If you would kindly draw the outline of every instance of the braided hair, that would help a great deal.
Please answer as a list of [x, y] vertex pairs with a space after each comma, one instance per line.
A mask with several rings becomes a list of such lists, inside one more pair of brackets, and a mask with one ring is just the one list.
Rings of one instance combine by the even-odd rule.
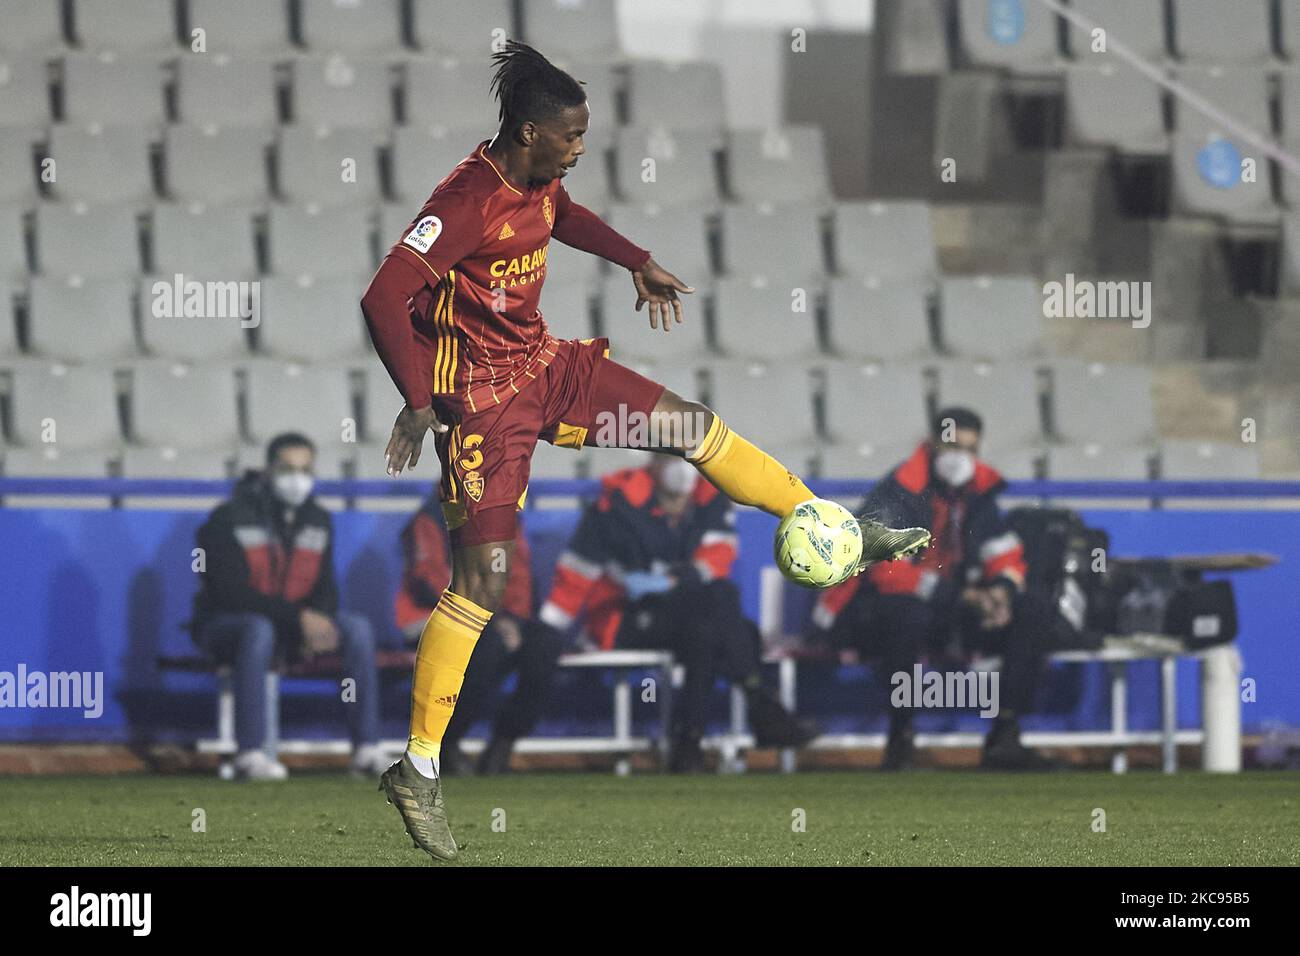
[[491, 55], [496, 67], [490, 88], [499, 103], [499, 115], [503, 128], [515, 129], [524, 122], [544, 120], [567, 108], [581, 105], [587, 99], [582, 83], [554, 65], [535, 49], [521, 42], [507, 40], [503, 50]]

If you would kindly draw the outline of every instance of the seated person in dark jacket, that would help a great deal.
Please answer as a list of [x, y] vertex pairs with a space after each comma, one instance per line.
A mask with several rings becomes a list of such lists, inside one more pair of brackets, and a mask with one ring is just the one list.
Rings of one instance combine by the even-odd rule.
[[756, 626], [742, 615], [738, 588], [728, 577], [737, 552], [732, 503], [687, 462], [675, 457], [655, 455], [646, 467], [627, 469], [604, 476], [601, 496], [585, 509], [578, 528], [557, 565], [551, 591], [538, 616], [542, 623], [563, 630], [585, 615], [585, 630], [595, 647], [668, 649], [685, 668], [685, 687], [675, 706], [671, 769], [687, 773], [703, 766], [700, 748], [710, 693], [717, 674], [743, 687], [748, 700], [750, 720], [759, 746], [800, 746], [817, 734], [814, 726], [789, 714], [762, 685], [759, 668], [761, 639]]
[[248, 471], [236, 486], [232, 499], [217, 507], [197, 532], [204, 563], [192, 627], [195, 642], [219, 661], [233, 665], [238, 752], [234, 765], [239, 776], [251, 779], [283, 779], [288, 772], [273, 753], [265, 751], [267, 721], [265, 683], [268, 672], [284, 663], [316, 655], [341, 654], [341, 679], [354, 682], [342, 693], [353, 742], [353, 769], [359, 773], [380, 773], [388, 764], [378, 746], [378, 687], [372, 627], [362, 616], [340, 611], [333, 565], [332, 517], [313, 498], [314, 445], [299, 433], [278, 435], [268, 446], [265, 471]]
[[[514, 670], [519, 675], [514, 692], [496, 708], [489, 743], [477, 761], [478, 774], [507, 773], [515, 740], [531, 734], [550, 694], [563, 639], [551, 629], [531, 623], [532, 585], [527, 540], [520, 525], [516, 532], [515, 550], [508, 566], [503, 602], [474, 647], [454, 713], [443, 738], [438, 769], [444, 775], [461, 772], [459, 743], [477, 720], [493, 711], [501, 682]], [[426, 501], [403, 531], [404, 569], [402, 586], [396, 598], [396, 622], [411, 643], [416, 644], [427, 621], [451, 577], [448, 535], [441, 505], [435, 496]]]
[[[1003, 519], [995, 498], [1006, 484], [996, 470], [977, 458], [983, 421], [970, 409], [955, 407], [940, 411], [933, 422], [931, 438], [873, 488], [857, 511], [895, 526], [923, 526], [932, 530], [932, 544], [913, 559], [881, 563], [821, 594], [813, 614], [814, 634], [878, 660], [882, 677], [910, 671], [923, 654], [960, 666], [971, 649], [1001, 656], [997, 712], [984, 744], [983, 765], [995, 769], [1048, 769], [1053, 765], [1020, 743], [1019, 716], [1030, 709], [1049, 643], [1055, 609], [1043, 596], [1025, 592], [1025, 565], [1022, 543]], [[884, 769], [900, 769], [911, 764], [913, 753], [913, 709], [892, 707]]]

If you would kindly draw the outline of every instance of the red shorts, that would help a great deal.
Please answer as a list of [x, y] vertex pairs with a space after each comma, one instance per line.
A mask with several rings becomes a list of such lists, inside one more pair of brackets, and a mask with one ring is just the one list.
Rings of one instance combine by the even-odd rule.
[[435, 445], [442, 471], [440, 497], [453, 547], [514, 540], [518, 509], [523, 507], [528, 485], [532, 453], [539, 437], [557, 446], [576, 448], [596, 444], [597, 417], [603, 412], [618, 414], [620, 409], [650, 415], [665, 387], [609, 359], [607, 339], [558, 340], [556, 356], [532, 384], [497, 404], [474, 412], [464, 411], [454, 426], [436, 436]]

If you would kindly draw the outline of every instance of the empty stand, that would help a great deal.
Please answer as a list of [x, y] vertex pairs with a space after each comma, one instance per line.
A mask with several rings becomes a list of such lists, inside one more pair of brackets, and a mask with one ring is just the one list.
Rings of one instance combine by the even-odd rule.
[[[636, 292], [627, 274], [615, 274], [604, 278], [601, 287], [602, 334], [612, 339], [618, 354], [656, 362], [697, 360], [709, 354], [703, 305], [699, 299], [692, 296], [683, 296], [683, 323], [672, 322], [670, 331], [665, 332], [660, 328], [650, 328], [648, 305], [643, 305], [640, 312], [635, 311]], [[548, 261], [548, 276], [555, 265]], [[564, 274], [556, 270], [555, 276]]]
[[823, 138], [821, 128], [812, 126], [786, 126], [772, 129], [742, 129], [730, 131], [727, 138], [727, 182], [731, 196], [740, 201], [755, 203], [767, 202], [823, 206], [829, 202], [830, 192]]
[[620, 49], [615, 5], [601, 0], [523, 0], [520, 6], [524, 39], [552, 59], [566, 57], [617, 58]]
[[335, 54], [325, 57], [303, 58], [293, 62], [292, 117], [297, 124], [312, 126], [386, 129], [393, 123], [394, 79], [390, 66], [384, 60], [349, 57]]
[[160, 57], [177, 53], [177, 24], [175, 18], [176, 5], [170, 0], [75, 0], [72, 4], [72, 19], [73, 33], [82, 48], [93, 51], [111, 51], [121, 54]]
[[36, 261], [42, 275], [64, 279], [71, 276], [94, 278], [110, 276], [134, 276], [141, 268], [136, 209], [132, 206], [112, 205], [91, 206], [83, 203], [61, 204], [47, 203], [37, 208], [35, 215]]
[[706, 223], [699, 211], [686, 208], [667, 209], [656, 206], [648, 207], [624, 204], [612, 207], [607, 220], [613, 228], [640, 246], [649, 250], [676, 275], [697, 290], [707, 286], [712, 276], [711, 258], [709, 254]]
[[832, 225], [836, 270], [839, 274], [887, 279], [924, 279], [932, 281], [938, 272], [930, 207], [928, 203], [912, 201], [837, 202]]
[[255, 129], [174, 126], [167, 129], [164, 141], [166, 194], [172, 199], [209, 205], [235, 204], [247, 206], [264, 205], [268, 197], [269, 142], [266, 133]]
[[706, 139], [682, 132], [662, 128], [648, 129], [625, 127], [617, 130], [614, 168], [618, 195], [625, 203], [653, 204], [663, 207], [694, 206], [717, 207], [721, 190], [718, 184], [715, 147]]
[[298, 0], [300, 38], [304, 46], [316, 52], [342, 52], [383, 56], [392, 56], [404, 47], [404, 39], [401, 18], [401, 5], [383, 0]]
[[825, 270], [820, 221], [813, 210], [798, 205], [778, 207], [762, 206], [731, 206], [723, 210], [721, 221], [721, 239], [724, 270], [727, 275], [735, 277], [784, 275], [798, 278], [818, 287], [824, 280]]
[[542, 288], [539, 307], [552, 334], [561, 339], [592, 337], [591, 290], [587, 283], [559, 276], [546, 281]]
[[131, 392], [131, 436], [139, 445], [157, 448], [192, 449], [221, 449], [228, 455], [232, 453], [239, 439], [236, 384], [232, 369], [219, 363], [211, 365], [192, 365], [180, 363], [147, 363], [138, 365], [133, 370]]
[[0, 281], [18, 283], [25, 282], [28, 270], [23, 208], [16, 205], [0, 205]]
[[317, 202], [326, 205], [364, 204], [377, 202], [381, 194], [378, 144], [373, 131], [340, 129], [327, 131], [284, 127], [279, 134], [277, 149], [277, 181], [280, 198], [297, 203]]
[[[249, 326], [252, 318], [220, 314], [229, 310], [207, 310], [206, 296], [202, 315], [177, 314], [173, 301], [174, 274], [143, 277], [138, 287], [140, 333], [146, 354], [153, 357], [195, 362], [235, 361], [249, 358]], [[249, 303], [241, 294], [238, 305], [245, 316], [249, 314]]]
[[261, 280], [260, 320], [254, 334], [260, 352], [278, 359], [309, 362], [368, 361], [364, 323], [358, 303], [365, 288], [364, 280], [323, 274], [318, 276], [286, 277], [266, 277]]
[[969, 407], [980, 415], [984, 423], [981, 445], [985, 452], [1012, 450], [1039, 445], [1043, 438], [1037, 372], [1028, 364], [943, 363], [938, 370], [937, 407], [957, 405]]
[[1143, 447], [1091, 444], [1057, 446], [1049, 447], [1046, 460], [1047, 478], [1061, 480], [1145, 480], [1150, 477], [1150, 450]]
[[854, 446], [866, 443], [884, 448], [895, 448], [914, 445], [928, 434], [928, 409], [920, 368], [903, 364], [883, 366], [838, 362], [827, 364], [825, 373], [824, 413], [827, 433], [834, 442]]
[[806, 366], [798, 363], [760, 364], [741, 362], [719, 362], [709, 367], [709, 394], [711, 407], [737, 433], [758, 444], [781, 442], [785, 444], [811, 443], [815, 436], [811, 379]]
[[187, 124], [228, 128], [249, 127], [270, 130], [279, 120], [275, 61], [269, 58], [237, 57], [222, 53], [182, 56], [176, 64], [176, 106], [178, 121]]
[[148, 59], [136, 59], [107, 56], [70, 55], [62, 59], [62, 94], [63, 117], [66, 121], [83, 124], [96, 123], [142, 126], [163, 124], [167, 118], [163, 93], [164, 75], [160, 65]]
[[1049, 73], [1059, 67], [1057, 15], [1035, 2], [1006, 3], [1001, 0], [958, 0], [957, 7], [960, 43], [966, 57], [972, 65], [1005, 68], [1021, 74]]
[[1153, 439], [1155, 432], [1154, 410], [1149, 369], [1141, 366], [1061, 361], [1052, 368], [1053, 423], [1056, 436], [1068, 442], [1116, 445], [1147, 445]]
[[[1168, 153], [1169, 137], [1165, 127], [1161, 88], [1126, 65], [1108, 63], [1098, 66], [1072, 66], [1066, 74], [1065, 99], [1069, 138], [1074, 144], [1089, 146], [1111, 146], [1126, 154], [1139, 155], [1156, 155]], [[1115, 109], [1115, 103], [1125, 103], [1124, 109]]]
[[[627, 67], [627, 124], [644, 128], [666, 127], [691, 130], [693, 136], [719, 135], [725, 125], [723, 80], [720, 68], [714, 63], [696, 62], [634, 60]], [[692, 110], [682, 110], [683, 103], [692, 103]]]
[[1253, 63], [1269, 61], [1272, 57], [1270, 0], [1235, 0], [1231, 3], [1223, 3], [1216, 0], [1173, 0], [1174, 47], [1179, 56], [1191, 61]]
[[[12, 416], [11, 421], [14, 438], [29, 451], [38, 452], [53, 444], [55, 450], [69, 452], [117, 448], [121, 435], [113, 371], [106, 367], [72, 367], [50, 364], [14, 369], [11, 399]], [[6, 454], [6, 468], [13, 460]], [[102, 463], [97, 470], [103, 474]]]
[[1001, 277], [947, 277], [940, 284], [940, 312], [942, 319], [942, 340], [946, 348], [953, 353], [970, 358], [1001, 359], [1034, 354], [1040, 349], [1043, 335], [1043, 304], [1039, 289], [1033, 278], [1005, 276]]
[[1162, 478], [1191, 480], [1204, 479], [1252, 480], [1260, 478], [1259, 453], [1255, 447], [1240, 443], [1234, 444], [1214, 442], [1167, 440], [1160, 444], [1160, 470]]
[[827, 319], [828, 339], [832, 352], [840, 357], [867, 360], [888, 360], [911, 359], [933, 354], [928, 312], [929, 282], [918, 278], [876, 279], [837, 277], [829, 282], [827, 297]]
[[258, 272], [255, 246], [255, 227], [249, 210], [227, 207], [210, 208], [185, 204], [161, 204], [152, 213], [152, 259], [154, 271], [163, 275], [183, 274], [189, 278], [251, 280]]
[[45, 358], [71, 362], [97, 364], [132, 358], [138, 354], [133, 319], [136, 288], [134, 278], [101, 278], [70, 281], [66, 278], [39, 277], [32, 280], [30, 290], [29, 342], [33, 353]]
[[1070, 49], [1077, 62], [1095, 64], [1104, 59], [1108, 59], [1112, 48], [1109, 42], [1112, 38], [1145, 59], [1160, 61], [1167, 56], [1167, 39], [1164, 4], [1159, 2], [1134, 2], [1130, 0], [1072, 0], [1071, 7], [1090, 21], [1106, 31], [1106, 52], [1093, 51], [1093, 36], [1070, 23], [1069, 28]]
[[67, 201], [143, 203], [152, 199], [154, 193], [150, 159], [150, 135], [135, 127], [115, 127], [55, 125], [49, 133], [50, 156], [55, 162], [55, 175], [49, 187], [56, 198]]
[[[278, 433], [297, 430], [312, 439], [325, 454], [332, 454], [336, 460], [352, 457], [351, 450], [360, 436], [356, 430], [349, 372], [345, 368], [330, 366], [311, 367], [294, 364], [256, 362], [247, 368], [247, 436], [255, 447], [262, 449]], [[355, 437], [353, 442], [343, 442], [343, 435], [350, 429]]]
[[486, 59], [493, 52], [500, 38], [516, 36], [510, 0], [413, 0], [411, 7], [412, 32], [415, 45], [424, 53], [434, 53], [448, 56]]
[[277, 205], [272, 207], [268, 215], [267, 245], [270, 271], [284, 276], [337, 274], [355, 275], [374, 269], [371, 235], [371, 212], [366, 207], [345, 207], [331, 209]]
[[226, 54], [269, 56], [283, 55], [291, 49], [289, 30], [289, 4], [262, 0], [187, 0], [185, 6], [188, 12], [187, 37], [195, 30], [203, 29], [207, 56]]
[[[733, 357], [775, 361], [812, 358], [819, 351], [815, 303], [804, 289], [797, 298], [791, 293], [797, 284], [797, 278], [772, 277], [718, 280], [714, 289], [714, 324], [716, 344], [724, 354]], [[803, 307], [796, 312], [795, 305], [799, 304]]]
[[25, 126], [30, 128], [43, 127], [51, 120], [50, 84], [47, 67], [44, 58], [21, 52], [11, 54], [0, 54], [0, 128]]

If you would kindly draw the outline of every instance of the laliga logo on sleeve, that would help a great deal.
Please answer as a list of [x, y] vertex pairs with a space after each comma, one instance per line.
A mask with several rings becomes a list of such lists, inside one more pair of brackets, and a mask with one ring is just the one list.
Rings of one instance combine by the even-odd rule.
[[418, 221], [415, 226], [403, 241], [408, 245], [423, 253], [427, 253], [432, 244], [436, 241], [442, 230], [441, 220], [436, 216], [427, 216]]

